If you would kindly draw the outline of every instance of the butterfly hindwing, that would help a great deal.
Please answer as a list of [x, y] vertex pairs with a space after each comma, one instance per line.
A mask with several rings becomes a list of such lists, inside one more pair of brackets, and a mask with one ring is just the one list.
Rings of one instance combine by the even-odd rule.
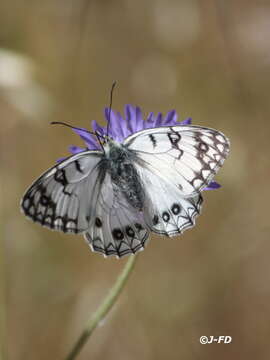
[[212, 129], [195, 126], [182, 126], [163, 127], [152, 129], [144, 130], [127, 138], [124, 143], [128, 148], [135, 151], [137, 157], [152, 173], [169, 182], [178, 188], [183, 196], [187, 196], [195, 194], [200, 191], [209, 184], [223, 163], [228, 154], [229, 148], [229, 140], [221, 133]]
[[85, 238], [89, 244], [92, 250], [104, 254], [105, 256], [114, 255], [119, 257], [136, 252], [143, 249], [149, 234], [143, 219], [142, 215], [137, 212], [126, 200], [115, 184], [113, 185], [108, 174], [104, 182], [98, 199], [96, 205], [95, 217], [91, 223], [88, 230], [85, 234]]
[[86, 151], [73, 156], [50, 169], [31, 185], [23, 197], [21, 205], [26, 216], [39, 223], [51, 229], [74, 233], [83, 232], [88, 228], [91, 215], [95, 210], [92, 205], [95, 196], [98, 192], [100, 184], [100, 171], [99, 166], [102, 153], [98, 151]]
[[195, 219], [200, 213], [202, 203], [203, 199], [200, 193], [193, 194], [193, 196], [187, 197], [182, 197], [179, 189], [178, 189], [169, 182], [167, 182], [151, 172], [149, 169], [136, 165], [140, 174], [141, 179], [144, 186], [147, 190], [146, 194], [144, 210], [143, 210], [145, 222], [150, 230], [156, 233], [169, 236], [173, 236], [181, 233], [195, 224]]

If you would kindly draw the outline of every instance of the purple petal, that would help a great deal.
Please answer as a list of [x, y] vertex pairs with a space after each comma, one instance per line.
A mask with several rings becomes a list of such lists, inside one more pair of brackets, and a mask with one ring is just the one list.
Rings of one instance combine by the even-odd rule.
[[92, 122], [92, 128], [94, 132], [98, 132], [101, 136], [102, 135], [106, 134], [106, 132], [105, 128], [101, 127], [94, 119]]
[[61, 163], [63, 161], [67, 159], [67, 157], [60, 157], [62, 158], [58, 158], [56, 161], [57, 163]]
[[[105, 107], [105, 117], [107, 121], [110, 121], [109, 132], [110, 136], [117, 141], [121, 142], [128, 136], [136, 132], [146, 129], [164, 126], [177, 125], [187, 125], [191, 124], [191, 118], [189, 118], [180, 122], [177, 121], [178, 116], [175, 110], [170, 110], [164, 118], [160, 112], [155, 117], [152, 111], [144, 121], [142, 113], [140, 108], [127, 104], [125, 107], [125, 117], [124, 119], [118, 111], [117, 113]], [[93, 128], [95, 131], [98, 129], [100, 133], [105, 133], [103, 128], [99, 127], [99, 126], [95, 121], [93, 124]]]
[[153, 121], [153, 125], [150, 127], [158, 127], [162, 126], [164, 122], [163, 120], [162, 113], [158, 113], [158, 114], [154, 122]]
[[173, 125], [177, 123], [177, 120], [178, 116], [175, 110], [172, 110], [168, 112], [164, 119], [163, 124], [166, 125]]
[[146, 120], [147, 121], [144, 121], [143, 125], [143, 129], [151, 128], [154, 127], [154, 124], [156, 120], [154, 116], [154, 113], [152, 112], [150, 112]]
[[126, 120], [121, 116], [120, 112], [116, 112], [118, 113], [116, 115], [118, 120], [117, 120], [119, 124], [119, 128], [121, 133], [122, 140], [121, 141], [125, 139], [129, 134], [126, 124]]
[[148, 115], [147, 119], [145, 120], [148, 121], [153, 121], [153, 119], [154, 113], [152, 112], [151, 111]]
[[180, 125], [190, 125], [192, 122], [192, 117], [191, 119], [190, 117], [180, 122]]
[[104, 112], [107, 123], [110, 121], [109, 110], [109, 109], [107, 106], [104, 110]]
[[110, 110], [109, 108], [105, 108], [105, 115], [107, 122], [108, 122], [110, 118], [109, 134], [107, 134], [113, 138], [113, 139], [118, 141], [120, 142], [124, 140], [130, 133], [127, 129], [126, 125], [126, 121], [124, 120], [119, 112], [115, 113], [112, 109], [110, 115]]
[[107, 106], [104, 110], [104, 112], [107, 123], [110, 122], [110, 110]]
[[148, 116], [146, 121], [144, 121], [144, 129], [147, 129], [151, 128], [160, 127], [162, 122], [162, 114], [160, 113], [155, 117], [152, 111]]
[[[115, 140], [121, 142], [125, 137], [124, 126], [124, 120], [122, 119], [120, 114], [112, 111], [111, 114], [111, 120], [109, 130], [109, 135], [111, 135]], [[120, 115], [120, 117], [118, 116]]]
[[124, 121], [121, 116], [120, 113], [116, 113], [112, 110], [111, 109], [111, 113], [109, 108], [105, 108], [105, 116], [107, 120], [108, 123], [110, 118], [110, 121], [108, 131], [108, 135], [112, 137], [115, 140], [121, 142], [125, 137], [124, 125]]
[[221, 185], [214, 181], [213, 181], [209, 183], [208, 186], [203, 189], [204, 190], [213, 190], [217, 189], [221, 187]]
[[137, 129], [136, 118], [136, 108], [135, 108], [131, 105], [126, 105], [125, 109], [126, 117], [126, 124], [128, 132], [128, 135], [130, 135], [138, 131]]
[[140, 131], [140, 130], [144, 129], [144, 125], [145, 121], [143, 119], [142, 113], [140, 108], [138, 107], [136, 107], [136, 131]]
[[98, 145], [94, 136], [88, 132], [87, 131], [86, 129], [73, 129], [73, 131], [79, 135], [85, 142], [89, 150], [99, 149], [99, 145]]
[[75, 154], [79, 153], [86, 150], [84, 149], [86, 148], [82, 148], [74, 145], [70, 145], [72, 146], [68, 146], [70, 147], [68, 148], [70, 153]]

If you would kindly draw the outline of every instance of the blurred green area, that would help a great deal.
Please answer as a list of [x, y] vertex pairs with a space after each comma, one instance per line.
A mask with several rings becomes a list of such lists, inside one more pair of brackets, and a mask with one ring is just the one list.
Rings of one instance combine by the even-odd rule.
[[[143, 360], [184, 359], [269, 359], [270, 310], [269, 221], [269, 158], [270, 104], [269, 100], [270, 62], [269, 30], [270, 4], [266, 2], [176, 0], [122, 1], [94, 0], [43, 1], [2, 0], [0, 4], [0, 80], [1, 156], [1, 325], [3, 352], [8, 349], [9, 360], [35, 360], [62, 359], [80, 333], [90, 313], [95, 310], [127, 259], [106, 259], [90, 251], [81, 236], [70, 236], [50, 231], [30, 222], [20, 213], [19, 204], [22, 194], [34, 179], [54, 163], [56, 159], [67, 154], [68, 144], [81, 145], [80, 139], [68, 129], [49, 126], [50, 121], [64, 121], [83, 127], [90, 127], [90, 120], [103, 121], [103, 108], [108, 105], [109, 90], [114, 79], [118, 81], [113, 108], [122, 111], [125, 103], [140, 105], [144, 113], [176, 109], [182, 119], [191, 115], [194, 124], [216, 128], [231, 138], [231, 154], [216, 179], [223, 185], [221, 190], [204, 193], [204, 209], [194, 228], [178, 238], [170, 239], [154, 236], [141, 256], [120, 300], [103, 324], [95, 332], [78, 359], [139, 359]], [[199, 337], [203, 335], [231, 335], [232, 344], [199, 345]]]

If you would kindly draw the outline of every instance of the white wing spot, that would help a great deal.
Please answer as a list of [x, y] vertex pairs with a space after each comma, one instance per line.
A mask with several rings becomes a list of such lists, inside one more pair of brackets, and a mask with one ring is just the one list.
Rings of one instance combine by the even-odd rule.
[[133, 248], [134, 248], [141, 245], [141, 241], [138, 239], [134, 238], [132, 244]]
[[207, 144], [212, 145], [214, 144], [214, 141], [210, 138], [207, 136], [203, 135], [202, 137], [201, 135], [201, 140]]
[[60, 218], [59, 218], [54, 221], [54, 225], [57, 227], [62, 227], [63, 223], [62, 219]]
[[203, 182], [202, 180], [198, 179], [194, 179], [193, 184], [195, 188], [197, 188], [201, 187], [201, 186]]
[[202, 158], [203, 161], [207, 164], [209, 161], [209, 157], [206, 155], [205, 154]]
[[220, 135], [216, 135], [216, 139], [220, 142], [225, 143], [225, 141], [224, 137]]
[[52, 219], [51, 216], [47, 216], [45, 219], [45, 223], [52, 225], [51, 224]]
[[30, 201], [28, 200], [30, 199], [25, 199], [24, 203], [22, 204], [26, 207], [28, 207]]
[[74, 222], [72, 221], [70, 221], [68, 222], [66, 228], [67, 226], [67, 229], [71, 230], [76, 228], [76, 226]]
[[223, 152], [224, 150], [224, 146], [221, 144], [217, 144], [217, 147], [220, 152]]
[[211, 173], [211, 171], [209, 170], [202, 170], [202, 174], [204, 178], [207, 178]]

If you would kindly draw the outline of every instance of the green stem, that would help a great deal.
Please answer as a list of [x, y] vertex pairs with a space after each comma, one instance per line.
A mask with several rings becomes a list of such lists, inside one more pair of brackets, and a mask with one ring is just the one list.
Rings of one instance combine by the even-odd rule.
[[87, 323], [85, 328], [78, 339], [73, 348], [69, 354], [64, 360], [74, 360], [79, 353], [86, 342], [102, 319], [105, 317], [116, 301], [128, 279], [131, 272], [134, 267], [136, 259], [137, 259], [138, 255], [131, 255], [125, 265], [123, 269], [110, 291], [96, 311], [91, 317]]

